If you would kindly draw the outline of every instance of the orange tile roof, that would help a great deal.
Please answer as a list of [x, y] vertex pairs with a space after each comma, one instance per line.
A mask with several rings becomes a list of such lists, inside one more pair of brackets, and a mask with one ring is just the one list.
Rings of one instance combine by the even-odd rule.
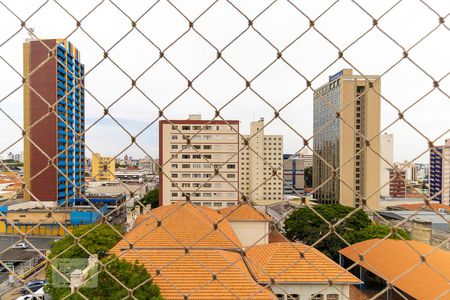
[[[428, 210], [434, 209], [432, 210], [438, 211], [439, 209], [443, 209], [448, 212], [450, 212], [450, 206], [438, 203], [430, 203], [430, 206], [426, 206], [424, 209], [424, 210]], [[423, 203], [417, 203], [413, 204], [403, 204], [397, 205], [407, 210], [416, 211], [423, 208], [425, 204]]]
[[225, 208], [218, 211], [221, 214], [229, 221], [270, 221], [271, 217], [264, 213], [258, 210], [254, 207], [246, 203], [236, 205]]
[[[252, 299], [263, 300], [274, 299], [273, 293], [268, 289], [258, 284], [254, 281], [241, 258], [240, 254], [221, 250], [193, 250], [186, 254], [181, 250], [129, 250], [123, 257], [129, 261], [133, 261], [137, 260], [144, 265], [154, 279], [154, 281], [160, 288], [162, 296], [167, 300], [178, 299], [183, 299], [183, 295], [187, 295], [190, 300], [205, 300]], [[213, 275], [216, 275], [216, 280], [213, 279]]]
[[[185, 247], [190, 248], [207, 248], [234, 249], [242, 247], [240, 242], [227, 220], [222, 220], [222, 216], [212, 209], [205, 207], [199, 207], [186, 202], [182, 202], [172, 205], [159, 207], [151, 211], [147, 214], [137, 217], [135, 228], [124, 235], [124, 239], [117, 244], [114, 248], [129, 248], [129, 241], [136, 248], [181, 248]], [[214, 224], [218, 224], [216, 230]], [[160, 226], [157, 225], [160, 220]]]
[[[440, 296], [444, 296], [439, 299], [450, 299], [450, 252], [440, 249], [436, 249], [428, 244], [416, 241], [404, 241], [387, 239], [383, 241], [379, 239], [372, 239], [349, 246], [339, 251], [341, 254], [355, 262], [357, 262], [363, 267], [390, 282], [395, 286], [416, 299], [436, 299]], [[421, 263], [421, 255], [425, 256], [426, 263]], [[359, 260], [359, 254], [364, 255], [364, 261]], [[441, 275], [435, 272], [438, 271]]]
[[[183, 299], [184, 294], [193, 300], [264, 299], [275, 299], [273, 292], [263, 284], [267, 279], [264, 272], [268, 272], [279, 282], [296, 282], [300, 283], [325, 282], [332, 278], [326, 278], [321, 272], [331, 277], [337, 275], [344, 270], [314, 248], [305, 254], [308, 263], [303, 259], [298, 263], [299, 255], [297, 249], [305, 250], [307, 246], [297, 243], [294, 249], [288, 242], [254, 246], [247, 251], [245, 258], [238, 252], [243, 248], [227, 220], [216, 211], [208, 208], [195, 206], [190, 203], [182, 202], [154, 209], [148, 214], [138, 217], [135, 228], [124, 235], [124, 239], [114, 246], [110, 252], [120, 257], [133, 262], [137, 260], [144, 265], [160, 288], [164, 299]], [[335, 281], [339, 283], [358, 283], [359, 281], [345, 270]], [[279, 276], [275, 276], [281, 269], [291, 268]], [[214, 222], [219, 230], [214, 230]], [[128, 242], [134, 243], [131, 249]], [[158, 227], [158, 220], [162, 221]], [[314, 267], [320, 268], [319, 272]]]
[[269, 236], [269, 243], [286, 242], [289, 240], [277, 230], [275, 229], [274, 229], [270, 231]]
[[[338, 265], [329, 258], [314, 248], [308, 248], [310, 247], [300, 243], [279, 242], [263, 245], [258, 245], [249, 249], [246, 255], [246, 259], [251, 270], [259, 283], [269, 283], [273, 279], [278, 283], [291, 283], [295, 282], [306, 283], [328, 283], [330, 279], [337, 284], [349, 283], [353, 284], [360, 283], [360, 280]], [[304, 258], [301, 257], [301, 252], [304, 252]]]

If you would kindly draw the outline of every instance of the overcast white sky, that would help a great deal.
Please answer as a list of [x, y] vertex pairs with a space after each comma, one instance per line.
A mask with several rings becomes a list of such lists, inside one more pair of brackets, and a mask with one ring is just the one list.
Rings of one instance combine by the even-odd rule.
[[[314, 30], [310, 30], [283, 52], [283, 57], [302, 74], [310, 80], [325, 70], [312, 84], [316, 88], [327, 81], [329, 76], [350, 65], [341, 60], [329, 66], [336, 59], [338, 51]], [[402, 46], [408, 49], [439, 24], [437, 16], [418, 0], [404, 0], [379, 20], [379, 26]], [[401, 58], [403, 50], [376, 28], [344, 52], [344, 56], [363, 74], [382, 74]], [[372, 26], [372, 19], [349, 0], [342, 0], [316, 21], [316, 28], [343, 50]], [[409, 61], [404, 60], [382, 77], [382, 95], [400, 109], [405, 109], [433, 89], [432, 80]], [[309, 27], [309, 20], [286, 1], [278, 1], [255, 20], [254, 27], [281, 51]], [[252, 79], [275, 58], [277, 51], [251, 28], [223, 51], [223, 57], [247, 79]], [[194, 27], [216, 47], [222, 49], [249, 25], [246, 18], [225, 1], [221, 0], [194, 23]], [[432, 141], [446, 132], [445, 137], [450, 138], [450, 99], [436, 89], [405, 113], [405, 118]], [[305, 80], [282, 61], [277, 61], [251, 84], [254, 89], [275, 107], [280, 108], [305, 88]], [[188, 21], [166, 1], [161, 1], [137, 22], [137, 27], [160, 48], [164, 49], [188, 28]], [[186, 76], [191, 79], [216, 59], [216, 50], [191, 30], [165, 52], [166, 57]], [[245, 88], [245, 81], [219, 59], [193, 83], [194, 88], [219, 108]], [[450, 72], [450, 30], [441, 25], [437, 30], [410, 51], [409, 57], [434, 78], [440, 79]], [[164, 60], [160, 60], [137, 81], [137, 86], [162, 109], [187, 87], [187, 81]], [[131, 21], [110, 2], [105, 0], [82, 24], [83, 29], [105, 49], [109, 48], [131, 29]], [[139, 77], [158, 57], [160, 51], [134, 29], [126, 38], [110, 51], [110, 58], [133, 78]], [[107, 107], [131, 87], [131, 81], [110, 60], [105, 60], [86, 77], [86, 89]], [[134, 135], [158, 118], [158, 109], [135, 88], [110, 108], [110, 113]], [[49, 2], [27, 22], [40, 38], [64, 38], [75, 29], [75, 21], [54, 1]], [[130, 137], [107, 116], [88, 131], [86, 137], [87, 144], [95, 151], [107, 155], [116, 155], [130, 143]], [[0, 56], [21, 73], [22, 67], [22, 43], [28, 35], [24, 29], [5, 43], [20, 27], [20, 22], [0, 4]], [[247, 134], [250, 121], [263, 117], [269, 121], [273, 116], [273, 110], [251, 91], [247, 90], [222, 110], [223, 118], [241, 119], [241, 131]], [[22, 88], [4, 98], [21, 85], [21, 79], [7, 64], [0, 60], [0, 107], [20, 124], [22, 123]], [[404, 122], [400, 121], [386, 131], [395, 135], [395, 161], [411, 160], [427, 149], [427, 141]], [[312, 91], [307, 91], [295, 100], [281, 112], [281, 117], [305, 137], [312, 136]], [[200, 113], [206, 118], [213, 118], [214, 109], [193, 91], [189, 90], [165, 110], [166, 118], [185, 119], [189, 113]], [[89, 72], [103, 57], [103, 50], [79, 28], [68, 38], [81, 52], [83, 62]], [[23, 143], [7, 148], [21, 136], [21, 131], [0, 111], [0, 153], [19, 152]], [[285, 138], [284, 153], [293, 153], [302, 147], [302, 140], [279, 119], [267, 126], [266, 133], [283, 134]], [[174, 4], [192, 21], [214, 1], [200, 1], [172, 0]], [[316, 18], [335, 1], [293, 1], [311, 20]], [[157, 121], [137, 138], [138, 143], [150, 154], [157, 157]], [[26, 18], [45, 1], [26, 1], [8, 0], [3, 3], [22, 18]], [[112, 1], [135, 20], [153, 4], [148, 1]], [[81, 18], [101, 1], [65, 1], [58, 2], [77, 18]], [[357, 2], [376, 18], [384, 14], [396, 1], [388, 0], [358, 0]], [[233, 0], [234, 5], [252, 19], [273, 1], [241, 1]], [[87, 128], [102, 115], [103, 109], [89, 93], [86, 100]], [[444, 18], [450, 13], [450, 0], [424, 0]], [[397, 118], [397, 112], [388, 102], [382, 101], [382, 128]], [[440, 82], [440, 88], [450, 95], [450, 75]], [[145, 156], [142, 151], [135, 146], [124, 152], [135, 157]], [[428, 161], [427, 154], [418, 161]]]

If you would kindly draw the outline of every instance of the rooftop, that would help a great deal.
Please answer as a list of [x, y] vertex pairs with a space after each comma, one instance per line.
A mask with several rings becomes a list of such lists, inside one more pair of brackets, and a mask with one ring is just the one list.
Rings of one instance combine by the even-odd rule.
[[315, 248], [299, 243], [280, 242], [263, 245], [258, 245], [253, 247], [248, 251], [246, 256], [248, 260], [250, 268], [259, 283], [267, 283], [271, 282], [271, 277], [277, 283], [291, 283], [295, 282], [308, 283], [328, 283], [330, 279], [335, 283], [342, 283], [359, 284], [360, 280], [345, 270]]
[[217, 211], [222, 215], [229, 221], [270, 221], [271, 217], [264, 213], [256, 209], [249, 204], [245, 203], [246, 204], [242, 204], [231, 206]]
[[[315, 249], [298, 243], [281, 242], [251, 247], [247, 250], [243, 248], [229, 222], [230, 218], [237, 217], [236, 220], [245, 220], [245, 216], [252, 220], [266, 220], [267, 216], [247, 204], [226, 208], [219, 212], [204, 206], [195, 206], [187, 202], [181, 202], [157, 208], [137, 218], [135, 228], [125, 234], [124, 239], [111, 249], [111, 253], [130, 261], [138, 261], [144, 265], [159, 286], [164, 299], [182, 299], [184, 294], [190, 299], [275, 299], [274, 293], [267, 287], [270, 282], [269, 276], [277, 282], [304, 283], [328, 283], [330, 279], [336, 284], [359, 283], [358, 279]], [[304, 253], [305, 257], [301, 257], [300, 251]]]
[[[436, 299], [440, 296], [446, 295], [450, 289], [450, 252], [440, 249], [418, 241], [411, 241], [370, 239], [350, 246], [340, 250], [341, 254], [353, 261], [380, 277], [390, 282], [395, 286], [416, 299]], [[359, 260], [360, 255], [363, 255], [364, 261]], [[426, 262], [421, 262], [423, 257]]]

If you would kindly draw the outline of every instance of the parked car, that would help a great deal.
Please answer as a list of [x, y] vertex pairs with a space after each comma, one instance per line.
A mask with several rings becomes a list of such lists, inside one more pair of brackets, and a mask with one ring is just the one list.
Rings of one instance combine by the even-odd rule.
[[42, 288], [43, 288], [46, 283], [46, 280], [31, 280], [23, 287], [20, 290], [21, 294], [25, 295], [27, 294], [34, 293]]
[[27, 249], [29, 247], [27, 243], [23, 242], [20, 242], [16, 244], [11, 248], [16, 249]]
[[16, 298], [16, 300], [51, 300], [51, 296], [45, 293], [43, 289], [44, 288], [41, 288], [35, 292], [34, 293], [23, 296]]

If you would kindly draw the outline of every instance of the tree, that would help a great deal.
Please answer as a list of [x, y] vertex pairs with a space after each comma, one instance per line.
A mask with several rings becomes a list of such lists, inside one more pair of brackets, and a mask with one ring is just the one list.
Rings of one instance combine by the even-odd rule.
[[312, 171], [313, 173], [312, 167], [306, 167], [304, 170], [304, 176], [305, 188], [309, 188], [312, 187]]
[[[125, 299], [128, 295], [128, 290], [118, 283], [117, 279], [128, 288], [132, 289], [145, 282], [145, 283], [133, 292], [133, 296], [138, 299], [158, 300], [162, 299], [158, 286], [154, 284], [145, 267], [137, 262], [131, 263], [125, 260], [116, 258], [115, 256], [107, 255], [108, 251], [121, 239], [121, 235], [107, 224], [102, 224], [97, 227], [92, 229], [97, 224], [77, 226], [72, 233], [77, 237], [81, 237], [79, 241], [80, 246], [75, 244], [75, 239], [71, 236], [67, 236], [52, 245], [50, 258], [86, 258], [90, 255], [81, 247], [83, 247], [92, 254], [97, 254], [102, 263], [106, 265], [106, 271], [102, 271], [98, 274], [91, 274], [92, 277], [88, 280], [88, 284], [80, 288], [80, 293], [86, 296], [90, 299], [98, 300], [103, 299], [113, 300], [118, 299]], [[49, 293], [55, 300], [63, 298], [70, 294], [70, 290], [69, 285], [61, 287], [54, 284], [53, 280], [58, 278], [65, 280], [52, 267], [48, 267], [46, 276], [49, 283], [45, 288], [47, 293]], [[75, 294], [65, 299], [78, 300], [85, 299], [78, 294]], [[95, 287], [89, 287], [89, 283], [94, 283], [94, 279], [99, 284]], [[53, 260], [55, 267], [57, 261]], [[92, 272], [97, 273], [97, 269]]]
[[[317, 241], [330, 232], [330, 227], [323, 219], [332, 224], [335, 224], [344, 218], [355, 209], [337, 204], [322, 204], [314, 206], [314, 210], [324, 218], [319, 217], [313, 210], [307, 207], [297, 209], [285, 221], [285, 228], [286, 235], [289, 239], [302, 242], [308, 245], [312, 245]], [[373, 224], [364, 211], [360, 210], [355, 212], [336, 227], [336, 233], [343, 237], [345, 240], [351, 244], [369, 239], [386, 236], [390, 231], [389, 226], [382, 226]], [[348, 245], [335, 233], [330, 234], [313, 246], [317, 249], [333, 259], [338, 260], [338, 251]], [[406, 231], [398, 230], [399, 234], [406, 239], [410, 239]]]
[[152, 209], [155, 208], [157, 208], [159, 205], [159, 189], [156, 189], [152, 190], [146, 194], [145, 194], [143, 198], [141, 198], [140, 202], [144, 205], [150, 204]]

